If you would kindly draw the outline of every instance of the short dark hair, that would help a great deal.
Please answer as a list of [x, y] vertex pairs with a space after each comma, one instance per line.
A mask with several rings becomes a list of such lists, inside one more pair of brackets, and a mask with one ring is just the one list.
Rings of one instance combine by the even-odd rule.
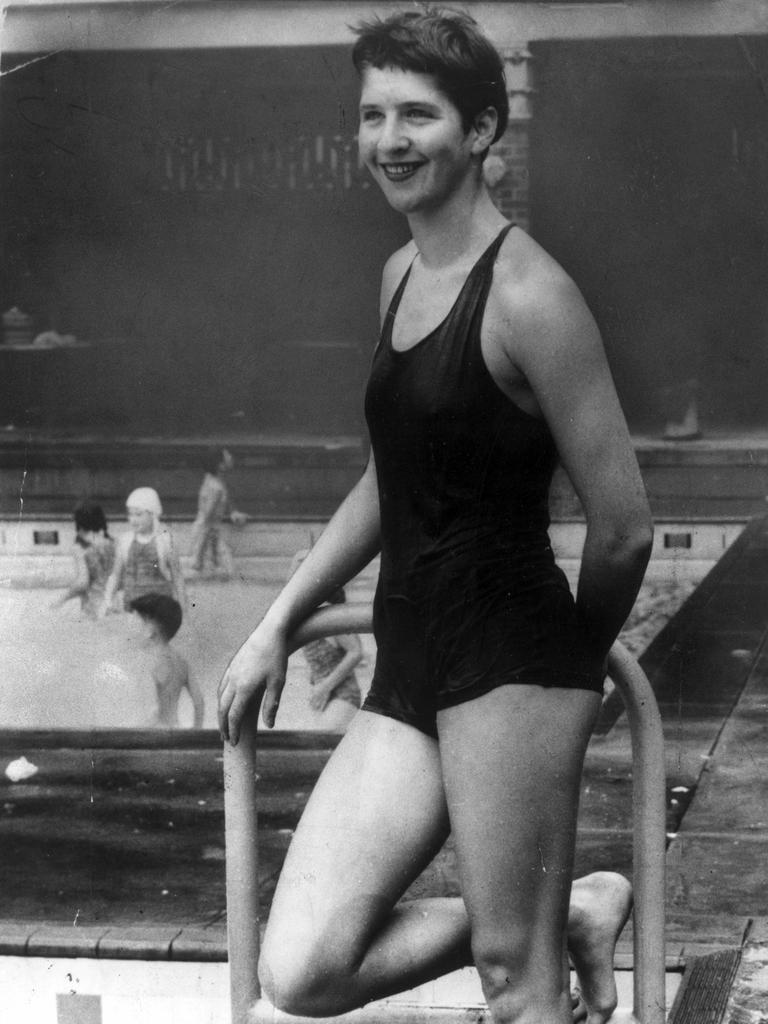
[[223, 450], [218, 448], [216, 449], [207, 451], [203, 457], [202, 464], [204, 471], [213, 475], [218, 475], [223, 458]]
[[82, 501], [75, 507], [73, 515], [76, 529], [91, 532], [102, 532], [108, 536], [108, 530], [107, 521], [103, 510], [101, 506], [89, 501]]
[[491, 42], [483, 35], [474, 19], [464, 12], [428, 7], [422, 11], [402, 11], [386, 17], [362, 22], [354, 29], [358, 37], [352, 50], [352, 59], [359, 76], [368, 67], [382, 68], [389, 67], [433, 75], [440, 89], [460, 112], [465, 131], [469, 131], [477, 115], [490, 106], [496, 109], [498, 120], [494, 142], [504, 134], [509, 116], [509, 104], [502, 58]]
[[180, 604], [174, 599], [168, 596], [152, 592], [138, 597], [129, 602], [129, 608], [144, 618], [154, 622], [158, 625], [166, 640], [170, 640], [179, 630], [182, 620], [182, 610]]

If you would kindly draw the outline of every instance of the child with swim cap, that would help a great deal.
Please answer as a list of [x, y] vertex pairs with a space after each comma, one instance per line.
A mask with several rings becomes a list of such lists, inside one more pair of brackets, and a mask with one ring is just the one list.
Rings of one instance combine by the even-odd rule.
[[116, 591], [123, 587], [123, 607], [129, 611], [132, 600], [149, 593], [163, 594], [176, 600], [184, 611], [187, 604], [186, 591], [177, 553], [169, 530], [161, 526], [162, 505], [156, 491], [149, 487], [140, 487], [131, 492], [126, 501], [129, 530], [118, 539], [114, 568], [106, 585], [104, 603], [101, 614], [106, 614]]

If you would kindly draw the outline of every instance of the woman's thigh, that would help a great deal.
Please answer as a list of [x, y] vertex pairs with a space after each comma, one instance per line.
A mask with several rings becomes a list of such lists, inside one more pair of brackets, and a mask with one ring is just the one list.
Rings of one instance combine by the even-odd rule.
[[587, 691], [508, 684], [467, 703], [438, 712], [438, 727], [443, 779], [457, 854], [463, 895], [471, 923], [475, 959], [489, 958], [491, 962], [517, 950], [529, 950], [538, 962], [559, 962], [567, 918], [580, 781], [584, 753], [599, 705], [599, 695]]
[[436, 854], [448, 835], [448, 821], [436, 741], [406, 724], [372, 713], [358, 711], [318, 780], [295, 833], [274, 896], [264, 943], [264, 956], [290, 954], [298, 963], [325, 953], [339, 960], [353, 962], [364, 955], [373, 937], [407, 887]]
[[349, 701], [338, 698], [332, 698], [321, 713], [317, 714], [319, 727], [332, 732], [345, 732], [356, 715], [359, 709]]

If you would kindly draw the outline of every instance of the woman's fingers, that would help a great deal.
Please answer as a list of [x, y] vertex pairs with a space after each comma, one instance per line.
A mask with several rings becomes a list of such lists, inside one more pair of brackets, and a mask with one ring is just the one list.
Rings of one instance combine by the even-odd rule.
[[256, 633], [251, 636], [235, 655], [224, 674], [219, 685], [218, 712], [219, 728], [222, 738], [236, 746], [240, 736], [243, 717], [254, 700], [259, 701], [264, 694], [264, 722], [271, 728], [274, 724], [281, 693], [284, 685], [287, 656], [284, 643], [271, 639], [265, 643], [263, 637]]
[[236, 694], [230, 706], [227, 718], [227, 728], [229, 741], [234, 748], [239, 741], [242, 722], [249, 700], [241, 694]]
[[228, 740], [234, 747], [237, 743], [240, 735], [242, 720], [250, 703], [263, 687], [256, 681], [239, 679], [229, 668], [222, 681], [218, 704], [218, 717], [220, 734], [223, 740]]
[[262, 707], [262, 717], [265, 724], [269, 729], [274, 727], [276, 715], [279, 707], [280, 698], [285, 680], [273, 677], [267, 685]]

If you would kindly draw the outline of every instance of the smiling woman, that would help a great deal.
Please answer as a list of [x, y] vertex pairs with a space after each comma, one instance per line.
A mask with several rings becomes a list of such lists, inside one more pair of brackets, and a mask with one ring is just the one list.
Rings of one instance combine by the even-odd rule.
[[[353, 49], [353, 62], [362, 79], [359, 138], [360, 156], [394, 209], [407, 215], [418, 203], [434, 203], [449, 196], [458, 182], [459, 162], [465, 151], [485, 160], [489, 146], [503, 135], [508, 119], [508, 103], [502, 63], [496, 51], [481, 35], [456, 45], [452, 27], [436, 22], [417, 46], [407, 31], [399, 33], [373, 27], [369, 35]], [[387, 189], [386, 182], [397, 183], [398, 189]]]
[[[389, 259], [380, 292], [381, 333], [364, 401], [372, 453], [365, 471], [293, 577], [231, 661], [218, 690], [222, 735], [236, 744], [247, 705], [263, 699], [263, 720], [272, 727], [283, 689], [291, 634], [323, 600], [382, 552], [373, 618], [378, 655], [368, 696], [316, 785], [291, 845], [272, 905], [259, 969], [263, 990], [277, 1007], [295, 1015], [332, 1016], [475, 962], [495, 1024], [571, 1024], [575, 1006], [567, 986], [566, 945], [578, 970], [583, 999], [576, 1019], [606, 1022], [617, 1004], [611, 957], [631, 904], [626, 881], [607, 872], [571, 883], [577, 802], [584, 751], [600, 704], [606, 656], [634, 602], [650, 552], [651, 528], [642, 482], [596, 326], [575, 286], [553, 259], [495, 208], [483, 179], [483, 160], [507, 120], [502, 60], [469, 16], [432, 10], [402, 13], [361, 26], [352, 56], [361, 78], [359, 143], [363, 162], [393, 209], [406, 215], [412, 239]], [[548, 491], [557, 461], [562, 460], [586, 512], [587, 532], [575, 601], [549, 544]], [[397, 902], [451, 831], [456, 843], [462, 898]]]
[[451, 196], [459, 179], [467, 153], [485, 153], [495, 135], [498, 118], [492, 107], [478, 115], [470, 132], [465, 132], [459, 111], [440, 90], [429, 75], [417, 75], [400, 69], [371, 67], [364, 71], [360, 113], [359, 143], [361, 158], [394, 209], [406, 215], [422, 207], [438, 205]]

